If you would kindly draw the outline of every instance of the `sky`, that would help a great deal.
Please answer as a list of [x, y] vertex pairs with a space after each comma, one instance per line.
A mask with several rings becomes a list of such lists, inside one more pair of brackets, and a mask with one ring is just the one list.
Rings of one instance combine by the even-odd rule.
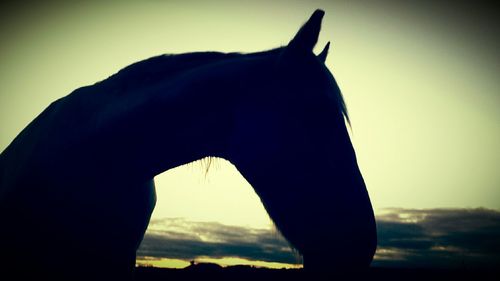
[[[0, 3], [0, 150], [5, 149], [15, 136], [52, 101], [68, 94], [75, 89], [105, 79], [127, 65], [159, 54], [214, 50], [225, 52], [254, 52], [285, 45], [316, 8], [323, 8], [326, 13], [316, 52], [328, 41], [332, 43], [326, 64], [334, 75], [344, 95], [352, 123], [351, 138], [377, 217], [381, 237], [375, 263], [381, 265], [418, 265], [424, 252], [448, 265], [457, 264], [457, 251], [463, 256], [488, 256], [482, 261], [498, 262], [499, 258], [486, 250], [499, 244], [454, 243], [464, 240], [449, 233], [459, 233], [473, 237], [499, 237], [500, 183], [500, 157], [499, 150], [500, 136], [499, 25], [491, 7], [459, 1], [245, 1], [151, 1], [56, 1], [9, 3]], [[295, 266], [301, 262], [273, 226], [258, 197], [233, 165], [219, 158], [205, 171], [206, 165], [198, 162], [169, 170], [155, 178], [159, 198], [150, 227], [138, 255], [144, 263], [166, 266], [183, 266], [191, 259], [229, 264], [242, 263], [271, 266]], [[467, 230], [443, 226], [441, 222], [465, 220], [470, 217], [478, 218]], [[251, 237], [251, 241], [230, 237], [220, 229]], [[411, 244], [411, 241], [435, 241], [431, 243]], [[455, 258], [443, 259], [439, 254]], [[263, 249], [263, 242], [272, 246]]]

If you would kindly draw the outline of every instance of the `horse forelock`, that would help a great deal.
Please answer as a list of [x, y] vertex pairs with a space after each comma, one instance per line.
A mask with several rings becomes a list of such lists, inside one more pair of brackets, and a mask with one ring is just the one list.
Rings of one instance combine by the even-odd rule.
[[349, 125], [351, 125], [351, 123], [348, 111], [342, 92], [339, 87], [334, 77], [325, 64], [323, 70], [325, 74], [326, 74], [328, 86], [328, 95], [331, 100], [336, 104], [338, 109], [344, 118], [345, 118]]

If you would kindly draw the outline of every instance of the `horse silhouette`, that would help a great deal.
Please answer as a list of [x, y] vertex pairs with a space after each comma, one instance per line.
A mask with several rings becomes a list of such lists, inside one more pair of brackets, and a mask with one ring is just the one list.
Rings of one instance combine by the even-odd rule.
[[368, 268], [376, 249], [376, 227], [371, 204], [346, 127], [347, 111], [337, 83], [324, 63], [330, 44], [317, 56], [312, 51], [317, 41], [324, 12], [317, 9], [286, 46], [266, 51], [246, 54], [205, 52], [158, 56], [130, 65], [108, 78], [93, 85], [80, 88], [51, 104], [19, 134], [0, 156], [0, 239], [2, 272], [29, 267], [29, 272], [49, 276], [70, 276], [74, 279], [96, 279], [102, 277], [126, 278], [133, 271], [137, 249], [141, 242], [156, 201], [153, 177], [167, 170], [206, 157], [222, 157], [232, 162], [253, 187], [276, 226], [293, 247], [303, 254], [305, 270]]

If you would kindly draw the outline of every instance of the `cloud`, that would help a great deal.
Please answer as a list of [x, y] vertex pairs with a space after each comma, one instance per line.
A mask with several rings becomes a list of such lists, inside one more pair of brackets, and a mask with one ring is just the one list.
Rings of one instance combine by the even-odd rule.
[[[486, 209], [422, 209], [383, 209], [377, 217], [378, 239], [378, 247], [373, 266], [396, 267], [500, 267], [500, 212]], [[152, 221], [138, 252], [138, 256], [153, 258], [166, 258], [190, 260], [204, 256], [214, 258], [235, 257], [253, 260], [294, 264], [300, 263], [298, 256], [290, 247], [286, 240], [277, 232], [269, 229], [256, 229], [225, 225], [213, 222], [194, 222], [179, 218], [155, 220]]]
[[380, 266], [419, 267], [495, 267], [500, 265], [500, 212], [486, 209], [434, 209], [420, 210], [398, 209], [388, 209], [382, 214], [377, 216], [378, 236], [379, 234], [378, 248], [374, 265]]
[[137, 255], [146, 257], [179, 259], [190, 260], [205, 256], [213, 258], [236, 257], [251, 260], [296, 264], [300, 262], [298, 256], [290, 247], [287, 241], [278, 233], [269, 229], [256, 229], [225, 225], [214, 222], [193, 222], [178, 218], [172, 219], [153, 220], [138, 251]]

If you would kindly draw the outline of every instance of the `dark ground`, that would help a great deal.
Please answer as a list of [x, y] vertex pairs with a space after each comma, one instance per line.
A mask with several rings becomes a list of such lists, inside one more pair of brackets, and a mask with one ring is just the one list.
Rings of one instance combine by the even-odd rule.
[[285, 280], [289, 281], [300, 280], [382, 280], [386, 281], [397, 280], [417, 280], [421, 281], [438, 280], [500, 280], [500, 270], [496, 269], [481, 270], [477, 269], [425, 269], [371, 268], [365, 271], [361, 272], [340, 273], [334, 274], [330, 272], [323, 274], [310, 274], [301, 269], [272, 269], [256, 268], [245, 266], [237, 266], [222, 268], [216, 265], [206, 264], [202, 264], [184, 269], [169, 269], [149, 267], [137, 267], [135, 280], [139, 281], [162, 280], [252, 280], [260, 281], [265, 280]]

